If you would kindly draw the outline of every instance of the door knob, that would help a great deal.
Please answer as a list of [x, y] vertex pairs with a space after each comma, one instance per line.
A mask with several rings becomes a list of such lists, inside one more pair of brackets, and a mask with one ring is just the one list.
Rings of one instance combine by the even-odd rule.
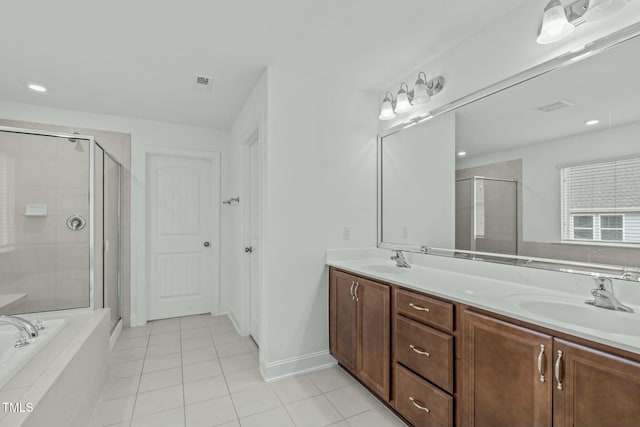
[[210, 247], [210, 243], [209, 241], [205, 241], [203, 245], [205, 246], [203, 247]]
[[253, 252], [253, 248], [250, 246], [244, 248], [245, 253], [251, 253]]

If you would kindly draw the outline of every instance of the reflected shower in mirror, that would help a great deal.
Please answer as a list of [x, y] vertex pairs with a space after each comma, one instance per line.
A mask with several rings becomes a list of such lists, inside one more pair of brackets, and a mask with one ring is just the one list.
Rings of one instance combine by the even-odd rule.
[[640, 88], [640, 37], [634, 37], [609, 48], [587, 55], [530, 79], [514, 84], [427, 121], [380, 138], [380, 246], [429, 247], [635, 267], [640, 267], [640, 112], [637, 99]]

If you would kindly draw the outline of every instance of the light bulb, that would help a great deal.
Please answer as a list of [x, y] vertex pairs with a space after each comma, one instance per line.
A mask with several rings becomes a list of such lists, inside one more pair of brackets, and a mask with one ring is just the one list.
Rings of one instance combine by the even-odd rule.
[[396, 105], [395, 112], [399, 114], [408, 112], [412, 109], [412, 105], [408, 95], [408, 87], [406, 83], [402, 83], [399, 91], [397, 95]]
[[429, 90], [426, 84], [426, 74], [424, 79], [423, 77], [424, 73], [420, 71], [418, 79], [415, 84], [414, 89], [414, 95], [412, 101], [413, 105], [420, 105], [425, 104], [429, 102], [431, 97], [430, 98]]
[[393, 95], [388, 91], [382, 103], [381, 110], [379, 117], [380, 120], [388, 120], [393, 119], [396, 115], [394, 111], [393, 104]]
[[572, 32], [576, 28], [572, 24], [568, 22], [565, 11], [559, 0], [551, 0], [547, 5], [544, 12], [541, 29], [537, 41], [540, 44], [548, 44], [553, 43], [562, 39]]

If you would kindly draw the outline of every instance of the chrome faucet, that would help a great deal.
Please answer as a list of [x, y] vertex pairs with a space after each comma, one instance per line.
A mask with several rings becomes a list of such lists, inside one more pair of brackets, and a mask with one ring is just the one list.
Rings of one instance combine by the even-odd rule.
[[396, 266], [402, 268], [411, 268], [411, 267], [408, 263], [404, 257], [403, 252], [400, 250], [395, 250], [395, 255], [391, 256], [390, 259], [396, 262]]
[[23, 330], [31, 337], [37, 337], [39, 334], [38, 330], [45, 329], [41, 321], [37, 321], [34, 323], [32, 323], [26, 319], [13, 315], [1, 315], [0, 320], [4, 323], [10, 323], [22, 330]]
[[586, 304], [590, 304], [599, 307], [624, 312], [633, 313], [634, 311], [620, 302], [614, 295], [613, 283], [611, 278], [593, 277], [597, 287], [591, 291], [592, 295], [594, 296], [594, 300], [585, 301]]
[[16, 335], [16, 341], [13, 347], [19, 348], [23, 347], [29, 344], [29, 339], [30, 335], [27, 329], [21, 323], [12, 321], [12, 320], [3, 318], [6, 316], [1, 316], [0, 321], [0, 325], [2, 323], [11, 325], [17, 328], [19, 332]]

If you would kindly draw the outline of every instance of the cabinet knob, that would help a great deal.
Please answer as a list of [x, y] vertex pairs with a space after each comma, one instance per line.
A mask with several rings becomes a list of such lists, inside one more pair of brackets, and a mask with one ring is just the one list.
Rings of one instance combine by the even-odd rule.
[[245, 254], [246, 253], [251, 253], [253, 252], [253, 248], [250, 246], [246, 247], [244, 249]]
[[204, 247], [210, 247], [210, 243], [209, 241], [205, 241], [203, 244]]

